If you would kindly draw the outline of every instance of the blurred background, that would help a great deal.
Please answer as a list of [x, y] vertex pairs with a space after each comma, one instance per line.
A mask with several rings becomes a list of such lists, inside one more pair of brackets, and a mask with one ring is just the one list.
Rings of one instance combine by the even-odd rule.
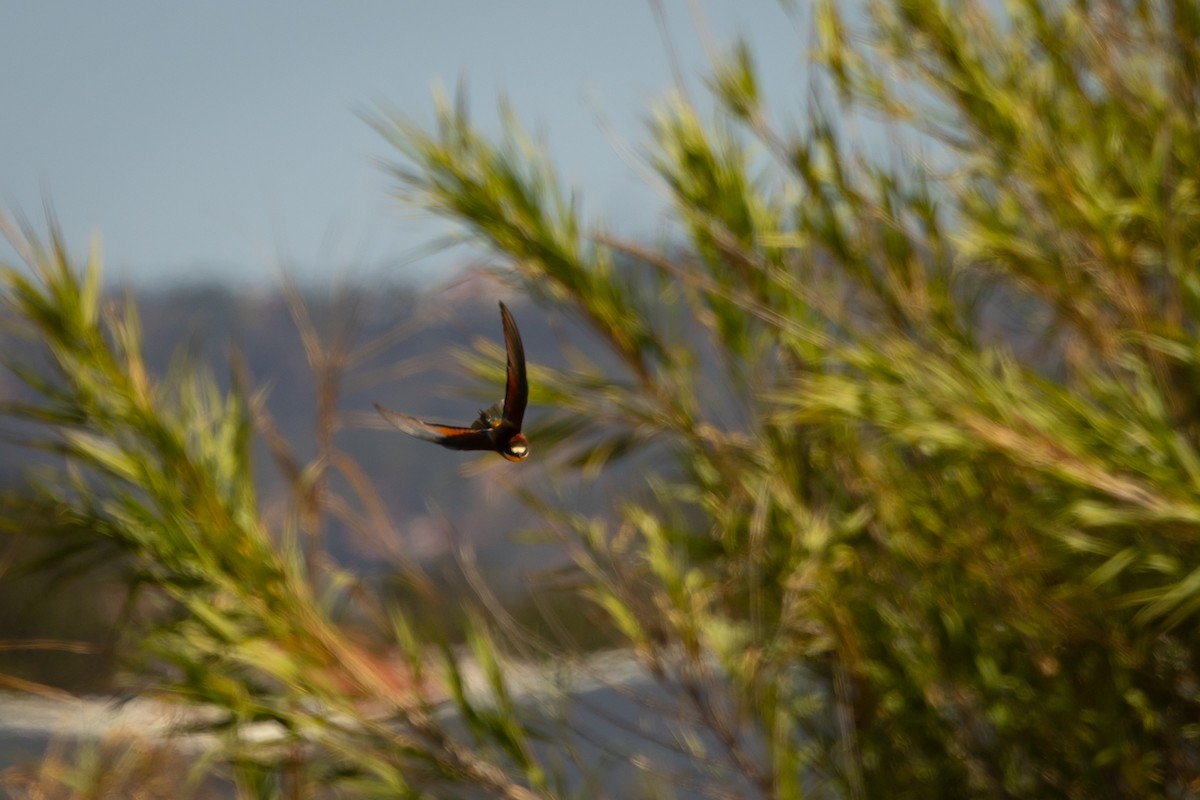
[[[338, 9], [314, 2], [227, 7], [130, 2], [107, 8], [57, 2], [6, 7], [0, 33], [0, 102], [5, 110], [5, 146], [0, 149], [0, 202], [12, 213], [38, 222], [50, 207], [70, 247], [81, 253], [95, 234], [101, 236], [107, 291], [133, 293], [143, 320], [148, 368], [162, 375], [180, 352], [209, 364], [226, 380], [230, 353], [239, 353], [281, 433], [303, 461], [314, 454], [318, 393], [284, 283], [290, 282], [322, 336], [387, 345], [347, 374], [340, 403], [340, 445], [375, 483], [395, 527], [353, 537], [335, 521], [322, 542], [332, 557], [368, 578], [387, 584], [396, 554], [417, 559], [445, 584], [447, 626], [459, 584], [456, 549], [470, 547], [502, 600], [517, 609], [528, 604], [529, 579], [562, 561], [558, 547], [514, 546], [538, 517], [513, 496], [549, 478], [536, 458], [513, 468], [498, 459], [449, 452], [392, 433], [358, 428], [376, 401], [433, 420], [465, 424], [498, 399], [463, 377], [455, 355], [483, 340], [501, 341], [497, 297], [513, 306], [531, 362], [563, 368], [571, 349], [603, 361], [602, 347], [568, 318], [549, 318], [478, 269], [506, 266], [457, 241], [448, 225], [395, 199], [384, 164], [396, 151], [369, 122], [393, 111], [424, 125], [434, 124], [434, 92], [463, 93], [481, 130], [499, 135], [503, 112], [493, 98], [503, 96], [575, 187], [586, 191], [588, 217], [648, 241], [668, 235], [666, 203], [634, 150], [647, 139], [648, 102], [675, 89], [702, 95], [709, 59], [737, 35], [755, 41], [768, 95], [789, 93], [801, 82], [805, 16], [791, 17], [779, 4], [622, 1], [598, 5], [534, 1], [498, 4], [364, 2]], [[50, 636], [110, 642], [122, 595], [119, 578], [105, 591], [106, 574], [88, 568], [66, 581], [58, 570], [0, 580], [0, 639]], [[0, 653], [0, 671], [78, 689], [106, 689], [113, 664], [37, 651]], [[608, 488], [561, 485], [566, 500], [581, 512], [602, 511], [615, 490], [638, 482], [639, 464], [623, 462], [602, 477]], [[261, 441], [255, 463], [266, 518], [281, 524], [289, 506], [288, 482]], [[1, 443], [0, 482], [18, 489], [39, 455]], [[16, 379], [0, 375], [0, 397], [16, 397]], [[19, 262], [7, 242], [0, 242], [0, 261]]]
[[[62, 688], [192, 706], [223, 739], [211, 762], [250, 796], [442, 796], [569, 797], [609, 782], [614, 762], [650, 796], [887, 797], [1200, 797], [1200, 493], [1200, 125], [1200, 1], [734, 3], [625, 0], [606, 4], [258, 4], [252, 9], [126, 3], [115, 9], [49, 4], [5, 9], [0, 24], [0, 206], [11, 249], [0, 254], [0, 688], [63, 697]], [[385, 428], [371, 404], [460, 425], [501, 398], [505, 362], [496, 300], [509, 304], [524, 336], [531, 386], [527, 462], [446, 451]], [[587, 705], [620, 729], [594, 743], [574, 712]], [[80, 766], [106, 781], [107, 762], [84, 756]]]

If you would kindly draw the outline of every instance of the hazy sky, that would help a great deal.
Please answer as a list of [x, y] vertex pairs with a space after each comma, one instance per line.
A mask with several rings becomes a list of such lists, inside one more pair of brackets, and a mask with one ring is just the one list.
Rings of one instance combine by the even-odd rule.
[[[642, 137], [649, 103], [669, 90], [672, 71], [648, 0], [489, 0], [211, 3], [127, 0], [105, 3], [6, 1], [0, 7], [0, 205], [40, 223], [44, 198], [52, 202], [75, 251], [82, 253], [91, 231], [101, 232], [109, 276], [138, 281], [187, 278], [268, 281], [281, 259], [303, 277], [337, 271], [370, 278], [388, 270], [438, 279], [448, 270], [448, 259], [407, 257], [440, 230], [391, 199], [389, 179], [376, 162], [394, 153], [361, 117], [383, 105], [403, 109], [416, 120], [432, 119], [431, 87], [466, 80], [473, 114], [494, 130], [496, 96], [506, 92], [525, 124], [544, 134], [566, 178], [582, 189], [586, 210], [624, 231], [653, 231], [659, 202], [619, 151]], [[793, 110], [804, 90], [802, 62], [809, 41], [775, 0], [663, 0], [671, 39], [694, 86], [705, 73], [703, 34], [697, 34], [697, 7], [713, 42], [725, 46], [739, 33], [751, 41], [774, 100]]]

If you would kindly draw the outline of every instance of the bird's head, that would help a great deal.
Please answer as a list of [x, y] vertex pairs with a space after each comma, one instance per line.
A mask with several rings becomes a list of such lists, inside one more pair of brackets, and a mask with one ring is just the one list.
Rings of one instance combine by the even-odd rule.
[[518, 433], [511, 438], [504, 447], [501, 453], [507, 460], [516, 462], [523, 460], [528, 456], [529, 452], [528, 443], [526, 437], [522, 434]]

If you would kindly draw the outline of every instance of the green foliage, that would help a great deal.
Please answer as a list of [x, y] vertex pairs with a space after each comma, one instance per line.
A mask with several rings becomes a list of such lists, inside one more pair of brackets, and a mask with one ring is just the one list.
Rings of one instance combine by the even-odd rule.
[[[572, 546], [589, 595], [657, 675], [674, 684], [721, 747], [709, 757], [765, 796], [1194, 796], [1200, 769], [1195, 727], [1199, 564], [1197, 306], [1200, 9], [1193, 3], [1012, 3], [1002, 15], [991, 4], [871, 2], [869, 20], [857, 27], [831, 2], [816, 9], [819, 73], [800, 130], [772, 128], [749, 47], [739, 44], [709, 82], [718, 107], [711, 120], [677, 96], [655, 115], [647, 157], [670, 193], [685, 243], [657, 251], [587, 226], [544, 158], [515, 134], [495, 145], [472, 128], [463, 103], [442, 105], [436, 130], [380, 122], [408, 159], [395, 170], [403, 196], [459, 224], [466, 235], [511, 259], [525, 288], [589, 322], [627, 368], [624, 381], [592, 365], [535, 373], [540, 402], [553, 408], [540, 429], [562, 444], [557, 458], [593, 470], [652, 441], [670, 458], [646, 477], [653, 497], [617, 503], [616, 526], [555, 511], [552, 495], [541, 501], [548, 519]], [[840, 120], [867, 113], [913, 152], [866, 158], [844, 134]], [[681, 299], [708, 341], [699, 355], [667, 307]]]
[[[272, 533], [259, 515], [252, 477], [251, 444], [260, 397], [248, 397], [237, 380], [225, 391], [211, 374], [186, 361], [160, 381], [148, 374], [142, 363], [139, 326], [133, 303], [107, 305], [101, 300], [99, 254], [77, 271], [52, 224], [49, 247], [5, 224], [5, 233], [24, 256], [28, 270], [8, 266], [3, 273], [5, 311], [25, 335], [44, 346], [44, 365], [8, 364], [37, 396], [32, 402], [10, 403], [3, 410], [8, 418], [41, 426], [24, 435], [28, 443], [59, 455], [61, 467], [42, 479], [35, 495], [8, 503], [3, 531], [38, 535], [58, 550], [45, 559], [52, 564], [90, 549], [126, 557], [139, 600], [127, 627], [137, 690], [208, 707], [213, 716], [200, 727], [220, 736], [222, 747], [210, 764], [229, 766], [242, 794], [271, 797], [313, 786], [337, 786], [362, 796], [423, 797], [433, 785], [467, 784], [507, 798], [554, 797], [538, 764], [527, 757], [527, 733], [504, 702], [478, 717], [486, 722], [473, 745], [455, 738], [433, 712], [440, 684], [462, 684], [462, 662], [452, 653], [431, 682], [414, 666], [426, 660], [421, 643], [407, 636], [409, 669], [386, 664], [335, 623], [331, 610], [358, 583], [337, 569], [316, 570], [305, 559], [294, 528]], [[77, 769], [50, 770], [35, 780], [66, 796], [117, 796], [102, 782], [104, 768], [82, 762]], [[311, 486], [330, 457], [294, 470], [297, 516], [313, 512]], [[491, 653], [491, 694], [506, 698], [502, 653]], [[141, 774], [148, 762], [133, 749], [127, 771]], [[463, 695], [461, 714], [475, 709]], [[267, 735], [255, 734], [250, 725], [266, 726]], [[80, 780], [98, 782], [93, 790], [78, 785]], [[489, 654], [485, 637], [475, 651]]]
[[[653, 116], [646, 159], [671, 196], [682, 242], [662, 249], [625, 241], [588, 222], [542, 153], [512, 120], [497, 143], [473, 128], [464, 103], [440, 102], [431, 131], [388, 114], [373, 121], [403, 156], [392, 170], [404, 198], [459, 224], [465, 236], [513, 262], [515, 278], [539, 301], [570, 311], [606, 342], [621, 373], [577, 359], [568, 371], [531, 364], [537, 454], [593, 478], [615, 459], [643, 455], [644, 490], [611, 500], [610, 516], [590, 518], [564, 507], [554, 485], [526, 496], [571, 550], [577, 588], [680, 707], [670, 741], [702, 788], [722, 797], [1197, 797], [1200, 775], [1197, 612], [1200, 608], [1200, 272], [1200, 116], [1200, 8], [1194, 2], [1012, 2], [1002, 15], [992, 4], [877, 0], [859, 23], [828, 1], [816, 8], [817, 60], [802, 127], [774, 126], [748, 44], [714, 67], [712, 117], [674, 96]], [[553, 751], [511, 694], [500, 624], [467, 614], [468, 641], [487, 690], [472, 692], [458, 655], [441, 647], [441, 677], [466, 731], [443, 729], [423, 684], [427, 629], [393, 610], [388, 623], [417, 681], [398, 692], [332, 622], [296, 541], [268, 533], [257, 512], [248, 466], [254, 399], [193, 373], [152, 381], [140, 363], [136, 314], [102, 308], [96, 265], [77, 275], [55, 235], [46, 251], [26, 237], [33, 274], [5, 273], [9, 311], [45, 342], [54, 374], [13, 366], [41, 399], [8, 412], [47, 425], [69, 468], [45, 489], [54, 508], [133, 555], [140, 581], [165, 603], [146, 644], [163, 691], [224, 710], [229, 754], [249, 791], [270, 795], [297, 775], [366, 795], [414, 796], [462, 783], [505, 797], [559, 796]], [[887, 159], [863, 155], [842, 122], [873, 114], [898, 147]], [[237, 735], [250, 722], [275, 723], [284, 738], [258, 746]], [[292, 470], [306, 499], [332, 459]], [[465, 360], [494, 383], [498, 351]]]

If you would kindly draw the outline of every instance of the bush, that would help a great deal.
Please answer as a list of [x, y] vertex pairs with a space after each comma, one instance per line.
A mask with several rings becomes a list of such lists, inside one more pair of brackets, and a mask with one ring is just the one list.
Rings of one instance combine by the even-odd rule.
[[[1200, 607], [1198, 307], [1200, 10], [1194, 3], [1014, 3], [1002, 19], [982, 3], [959, 4], [877, 1], [863, 30], [853, 30], [831, 1], [818, 6], [818, 68], [799, 130], [772, 127], [747, 45], [714, 67], [712, 119], [675, 97], [655, 116], [647, 159], [671, 194], [682, 243], [652, 249], [589, 225], [548, 164], [514, 124], [497, 143], [473, 129], [464, 103], [443, 103], [432, 131], [385, 114], [373, 122], [402, 152], [394, 171], [402, 196], [461, 225], [465, 235], [513, 262], [512, 276], [539, 302], [569, 310], [605, 340], [622, 373], [582, 363], [568, 373], [532, 364], [533, 403], [549, 410], [531, 433], [541, 457], [577, 466], [585, 477], [650, 446], [662, 459], [646, 471], [646, 493], [613, 499], [615, 520], [585, 518], [561, 506], [553, 488], [527, 496], [574, 554], [580, 589], [683, 707], [675, 742], [713, 791], [729, 796], [1196, 796], [1200, 786], [1196, 614]], [[496, 630], [476, 617], [471, 637], [500, 705], [473, 706], [451, 652], [444, 670], [474, 737], [461, 738], [439, 725], [419, 691], [393, 692], [331, 623], [295, 541], [278, 548], [259, 521], [246, 465], [253, 402], [201, 378], [153, 383], [138, 363], [136, 316], [102, 314], [94, 270], [79, 280], [59, 246], [30, 252], [37, 279], [6, 273], [10, 306], [45, 339], [59, 374], [51, 383], [25, 372], [47, 403], [18, 411], [53, 425], [74, 478], [50, 488], [61, 508], [138, 554], [143, 580], [172, 602], [149, 642], [170, 693], [226, 709], [231, 727], [266, 718], [316, 750], [309, 777], [350, 789], [417, 794], [450, 779], [508, 797], [557, 796], [564, 791], [507, 692]], [[867, 158], [838, 121], [873, 114], [893, 137], [924, 153]], [[393, 618], [419, 688], [423, 647], [398, 615]], [[392, 726], [359, 712], [361, 696], [384, 701]], [[237, 764], [276, 763], [232, 743]], [[494, 357], [469, 363], [495, 379]]]
[[[378, 123], [407, 157], [394, 169], [402, 195], [460, 224], [466, 235], [512, 261], [515, 276], [538, 299], [567, 307], [594, 326], [626, 367], [620, 383], [598, 374], [536, 372], [541, 400], [586, 439], [591, 466], [649, 440], [670, 450], [671, 466], [649, 476], [654, 500], [624, 503], [618, 530], [598, 533], [593, 520], [560, 520], [576, 537], [591, 593], [649, 664], [685, 686], [729, 685], [724, 707], [690, 691], [703, 722], [719, 732], [728, 764], [767, 796], [799, 796], [824, 785], [853, 796], [1134, 796], [1194, 794], [1199, 776], [1195, 619], [1200, 600], [1197, 541], [1197, 302], [1200, 10], [1194, 3], [1016, 3], [1003, 19], [983, 3], [874, 2], [864, 30], [852, 30], [834, 2], [817, 8], [820, 71], [798, 131], [773, 128], [748, 46], [736, 46], [709, 81], [717, 107], [711, 120], [678, 97], [657, 113], [647, 158], [670, 193], [685, 245], [653, 250], [588, 226], [544, 159], [515, 130], [495, 144], [473, 129], [464, 105], [442, 104], [437, 128], [426, 132], [391, 118]], [[872, 116], [910, 151], [869, 158], [843, 132], [842, 120]], [[691, 348], [670, 315], [681, 306], [707, 331], [712, 357]], [[615, 269], [621, 255], [642, 269]]]

